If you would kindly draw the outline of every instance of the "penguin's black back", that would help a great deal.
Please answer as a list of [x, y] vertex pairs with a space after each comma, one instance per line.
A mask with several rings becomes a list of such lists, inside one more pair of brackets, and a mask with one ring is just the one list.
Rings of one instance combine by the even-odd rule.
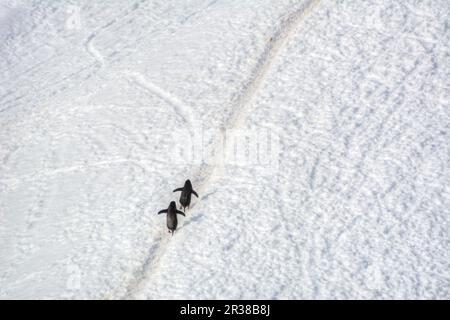
[[188, 206], [190, 204], [191, 198], [191, 192], [190, 192], [183, 190], [180, 197], [180, 204], [184, 207]]
[[168, 212], [167, 217], [167, 225], [168, 229], [173, 231], [176, 230], [177, 226], [177, 219], [176, 212]]

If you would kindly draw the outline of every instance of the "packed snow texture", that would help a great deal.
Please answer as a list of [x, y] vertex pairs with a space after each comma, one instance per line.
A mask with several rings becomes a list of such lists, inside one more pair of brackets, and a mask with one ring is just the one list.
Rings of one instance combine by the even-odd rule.
[[[446, 0], [403, 1], [231, 0], [36, 1], [1, 0], [0, 11], [0, 298], [7, 299], [198, 299], [450, 299], [450, 2]], [[171, 191], [191, 179], [198, 194], [173, 237], [167, 231], [164, 216], [155, 214], [180, 195]], [[225, 133], [249, 134], [246, 152], [257, 145], [258, 162], [228, 161], [220, 151]], [[252, 134], [270, 136], [270, 148]]]

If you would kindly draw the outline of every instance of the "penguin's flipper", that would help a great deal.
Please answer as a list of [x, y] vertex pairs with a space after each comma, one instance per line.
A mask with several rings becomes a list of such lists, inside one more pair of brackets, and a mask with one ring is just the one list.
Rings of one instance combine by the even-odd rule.
[[185, 216], [185, 215], [182, 211], [178, 210], [177, 209], [176, 213], [181, 215]]
[[175, 192], [181, 191], [184, 189], [182, 188], [178, 188], [172, 191]]
[[168, 211], [168, 209], [164, 209], [160, 211], [159, 210], [158, 214], [167, 213]]
[[198, 199], [198, 194], [193, 190], [192, 189], [192, 194], [194, 194]]

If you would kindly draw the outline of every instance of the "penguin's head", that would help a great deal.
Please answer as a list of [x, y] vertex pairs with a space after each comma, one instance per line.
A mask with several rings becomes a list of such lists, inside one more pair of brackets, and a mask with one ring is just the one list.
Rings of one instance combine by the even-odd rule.
[[175, 208], [176, 210], [176, 205], [175, 201], [171, 201], [169, 207], [170, 208]]
[[192, 187], [191, 181], [188, 179], [187, 181], [186, 179], [185, 185], [191, 187]]

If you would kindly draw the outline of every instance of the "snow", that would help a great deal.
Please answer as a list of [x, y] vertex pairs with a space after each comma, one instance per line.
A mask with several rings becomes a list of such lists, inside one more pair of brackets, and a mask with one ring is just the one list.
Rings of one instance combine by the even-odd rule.
[[[448, 1], [347, 1], [289, 0], [271, 1], [203, 0], [69, 1], [63, 2], [2, 0], [0, 7], [0, 227], [0, 299], [432, 299], [450, 299], [450, 138], [450, 5]], [[181, 186], [189, 178], [201, 198], [195, 198], [173, 237], [167, 232], [164, 216], [155, 214], [180, 196], [172, 190]], [[248, 145], [239, 146], [240, 158], [234, 158], [233, 147], [222, 150], [223, 137], [248, 140]]]

